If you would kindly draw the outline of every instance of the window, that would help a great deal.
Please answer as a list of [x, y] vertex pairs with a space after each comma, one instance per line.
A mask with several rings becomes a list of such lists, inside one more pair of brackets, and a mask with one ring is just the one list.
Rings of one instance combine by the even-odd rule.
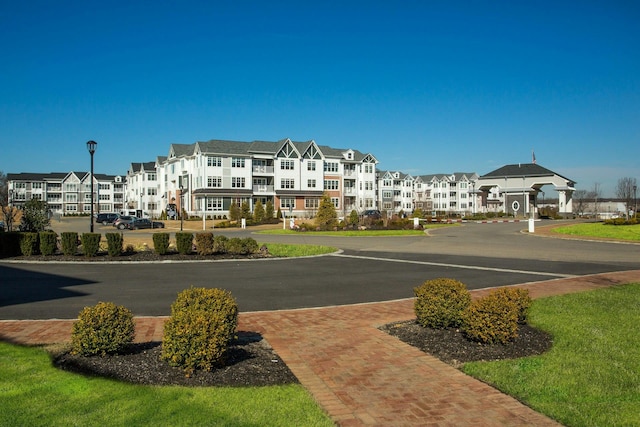
[[365, 173], [373, 173], [373, 165], [371, 164], [365, 164]]
[[338, 190], [339, 188], [339, 181], [337, 180], [324, 180], [324, 189], [327, 190]]
[[392, 185], [392, 181], [388, 179], [384, 179], [386, 180], [383, 180], [383, 186], [387, 187], [391, 187]]
[[221, 167], [222, 165], [222, 161], [220, 157], [217, 157], [207, 156], [207, 166], [212, 167]]
[[210, 197], [206, 198], [206, 205], [207, 211], [219, 211], [223, 210], [223, 199], [218, 197]]
[[305, 198], [305, 209], [318, 209], [319, 207], [319, 199], [317, 198]]
[[106, 200], [110, 200], [110, 194], [99, 194], [99, 200], [104, 201]]
[[324, 172], [338, 172], [339, 166], [340, 165], [336, 162], [325, 162], [324, 167]]
[[33, 182], [32, 185], [32, 189], [41, 189], [43, 188], [42, 183], [43, 182]]
[[231, 180], [231, 184], [232, 188], [244, 188], [245, 186], [245, 177], [232, 177]]
[[333, 197], [332, 196], [331, 201], [336, 209], [339, 209], [340, 205], [339, 200], [340, 202], [340, 199], [336, 197]]
[[309, 188], [316, 188], [316, 180], [314, 179], [308, 179], [307, 186]]
[[[65, 192], [77, 192], [77, 184], [68, 183], [66, 184], [65, 185]], [[16, 188], [20, 188], [18, 185]], [[23, 185], [25, 184], [23, 183], [22, 183]], [[22, 188], [24, 188], [23, 186]]]
[[280, 201], [280, 208], [286, 208], [288, 209], [290, 207], [295, 208], [295, 198], [281, 198]]
[[307, 170], [310, 171], [315, 171], [316, 169], [316, 162], [314, 161], [309, 161], [307, 164]]
[[147, 176], [147, 180], [150, 181], [156, 181], [156, 174], [154, 173], [148, 173]]
[[393, 197], [392, 191], [388, 190], [386, 190], [382, 192], [382, 197], [386, 199], [389, 199]]
[[281, 170], [294, 170], [295, 161], [293, 160], [281, 160], [280, 166]]
[[98, 184], [99, 191], [100, 190], [110, 190], [110, 184]]
[[66, 205], [65, 210], [68, 212], [76, 212], [77, 210], [77, 205]]
[[372, 190], [374, 189], [373, 182], [369, 181], [366, 181], [365, 184], [365, 190]]
[[290, 179], [285, 178], [281, 179], [281, 189], [294, 189], [295, 187], [295, 181], [294, 179]]
[[157, 194], [157, 189], [155, 188], [147, 188], [147, 195], [152, 196], [158, 195]]
[[243, 158], [237, 158], [233, 157], [231, 163], [231, 167], [236, 168], [244, 168], [245, 166], [245, 159]]
[[[14, 185], [15, 188], [18, 189], [26, 189], [26, 183], [24, 182], [16, 182]], [[71, 184], [66, 184], [69, 185], [73, 185]]]
[[222, 177], [216, 176], [218, 177], [208, 177], [207, 180], [207, 187], [212, 188], [221, 188], [222, 186]]
[[66, 194], [65, 195], [65, 201], [68, 203], [77, 203], [77, 194], [73, 193], [68, 193]]

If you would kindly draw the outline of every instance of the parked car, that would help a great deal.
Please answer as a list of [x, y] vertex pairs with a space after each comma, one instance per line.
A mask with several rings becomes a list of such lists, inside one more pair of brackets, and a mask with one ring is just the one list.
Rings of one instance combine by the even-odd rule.
[[131, 223], [127, 224], [127, 228], [134, 230], [137, 229], [162, 228], [165, 228], [165, 223], [157, 221], [152, 221], [146, 218], [135, 218]]
[[105, 225], [111, 224], [120, 217], [120, 215], [116, 213], [99, 213], [96, 218], [96, 222]]
[[136, 217], [132, 216], [121, 216], [113, 222], [113, 226], [120, 230], [127, 229], [131, 227], [129, 226], [133, 221], [137, 219]]
[[382, 218], [381, 212], [378, 210], [366, 210], [365, 212], [364, 210], [363, 216], [366, 218], [372, 219], [376, 219], [377, 220]]

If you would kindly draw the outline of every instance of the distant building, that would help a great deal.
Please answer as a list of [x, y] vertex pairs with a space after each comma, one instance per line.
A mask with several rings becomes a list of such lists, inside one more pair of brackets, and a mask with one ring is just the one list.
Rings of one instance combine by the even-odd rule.
[[[8, 201], [11, 206], [22, 207], [27, 200], [37, 199], [46, 201], [52, 214], [70, 215], [79, 214], [91, 214], [91, 174], [87, 172], [69, 172], [67, 173], [7, 173], [9, 199]], [[103, 212], [117, 212], [124, 208], [124, 180], [122, 176], [117, 176], [94, 173], [94, 213]]]

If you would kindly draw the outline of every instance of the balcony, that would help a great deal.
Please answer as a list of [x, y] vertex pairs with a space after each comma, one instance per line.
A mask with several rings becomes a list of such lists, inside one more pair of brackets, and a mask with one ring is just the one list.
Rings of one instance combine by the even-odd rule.
[[274, 167], [272, 166], [254, 165], [252, 168], [253, 173], [256, 174], [273, 174], [274, 172]]
[[274, 191], [274, 186], [272, 185], [253, 185], [252, 189], [254, 193], [273, 193]]

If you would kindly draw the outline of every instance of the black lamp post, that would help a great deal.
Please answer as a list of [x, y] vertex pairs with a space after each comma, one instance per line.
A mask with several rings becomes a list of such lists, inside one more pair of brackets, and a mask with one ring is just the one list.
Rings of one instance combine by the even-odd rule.
[[180, 226], [180, 230], [182, 233], [183, 229], [183, 215], [184, 211], [183, 202], [183, 187], [181, 184], [179, 188], [180, 190], [180, 221], [181, 219]]
[[91, 193], [90, 198], [91, 203], [90, 216], [90, 232], [93, 233], [94, 231], [94, 188], [93, 184], [94, 176], [94, 154], [97, 146], [97, 142], [91, 140], [86, 143], [88, 151], [89, 151], [91, 160], [90, 173], [91, 175], [90, 180], [91, 178], [90, 189]]

